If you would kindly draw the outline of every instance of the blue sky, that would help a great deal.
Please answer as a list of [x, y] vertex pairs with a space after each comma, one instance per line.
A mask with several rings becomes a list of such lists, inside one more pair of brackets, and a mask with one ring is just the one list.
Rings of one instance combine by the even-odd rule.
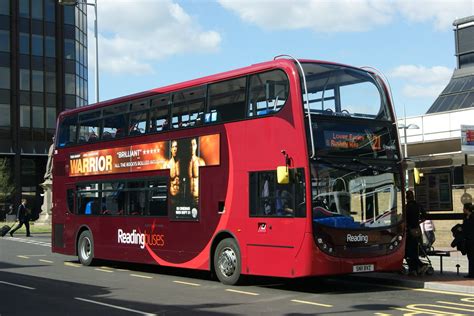
[[[98, 0], [99, 37], [100, 99], [104, 100], [225, 71], [272, 59], [278, 54], [289, 54], [299, 58], [326, 60], [358, 66], [371, 66], [380, 70], [387, 76], [392, 88], [397, 115], [401, 118], [405, 106], [407, 116], [424, 114], [448, 82], [456, 66], [452, 21], [474, 14], [474, 0], [250, 0]], [[93, 29], [89, 29], [89, 103], [95, 102], [94, 86], [95, 48]], [[89, 28], [93, 27], [94, 12], [89, 6]]]

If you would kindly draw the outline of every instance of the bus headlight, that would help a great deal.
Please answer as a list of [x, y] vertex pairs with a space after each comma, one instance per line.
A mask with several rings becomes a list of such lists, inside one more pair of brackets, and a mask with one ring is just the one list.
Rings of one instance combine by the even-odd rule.
[[334, 248], [332, 245], [332, 244], [325, 240], [321, 237], [317, 237], [316, 240], [318, 246], [323, 252], [331, 254], [334, 252]]
[[403, 240], [403, 236], [401, 235], [396, 235], [396, 236], [392, 238], [388, 247], [389, 250], [393, 250], [397, 248], [397, 247], [401, 245], [401, 241]]

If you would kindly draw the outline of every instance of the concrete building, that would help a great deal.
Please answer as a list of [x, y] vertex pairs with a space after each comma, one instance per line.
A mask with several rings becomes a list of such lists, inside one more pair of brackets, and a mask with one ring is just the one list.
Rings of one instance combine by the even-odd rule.
[[[57, 114], [64, 110], [87, 104], [87, 26], [86, 5], [69, 6], [65, 7], [59, 5], [56, 0], [0, 0], [0, 158], [8, 158], [12, 178], [15, 188], [15, 195], [7, 202], [17, 205], [22, 197], [28, 199], [30, 208], [38, 213], [42, 202], [40, 183], [42, 183], [47, 159], [48, 150], [54, 134]], [[5, 205], [1, 205], [0, 210], [4, 209]]]

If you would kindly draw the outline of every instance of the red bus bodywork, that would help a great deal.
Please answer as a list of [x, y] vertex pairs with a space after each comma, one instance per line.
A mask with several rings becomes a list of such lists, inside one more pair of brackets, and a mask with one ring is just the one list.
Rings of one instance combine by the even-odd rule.
[[[64, 148], [56, 150], [54, 157], [53, 180], [53, 221], [52, 252], [76, 256], [78, 239], [82, 231], [89, 230], [93, 238], [95, 258], [195, 269], [208, 270], [213, 268], [213, 255], [219, 241], [225, 238], [233, 238], [237, 243], [241, 254], [241, 274], [287, 277], [291, 278], [308, 276], [352, 273], [354, 265], [373, 264], [376, 271], [391, 271], [400, 269], [404, 254], [403, 240], [400, 247], [393, 252], [367, 256], [340, 257], [332, 256], [321, 251], [315, 241], [310, 198], [306, 199], [306, 217], [270, 217], [266, 218], [249, 216], [249, 171], [274, 170], [279, 166], [285, 165], [282, 149], [292, 157], [291, 168], [303, 168], [307, 184], [311, 183], [309, 170], [307, 138], [299, 73], [294, 61], [279, 59], [232, 71], [161, 88], [61, 113], [58, 122], [69, 115], [89, 109], [105, 107], [154, 95], [274, 69], [281, 69], [287, 74], [290, 84], [289, 98], [282, 110], [271, 116], [251, 118], [222, 124], [167, 131], [160, 133]], [[199, 221], [179, 221], [166, 217], [96, 216], [75, 215], [73, 210], [68, 210], [66, 190], [71, 189], [80, 181], [99, 181], [115, 179], [130, 179], [141, 177], [168, 176], [168, 170], [158, 170], [77, 177], [70, 177], [68, 161], [71, 154], [109, 148], [195, 137], [220, 134], [220, 161], [218, 165], [201, 167], [200, 199], [201, 211]], [[397, 234], [403, 235], [403, 223], [376, 232], [381, 241]], [[118, 230], [132, 234], [128, 243], [117, 243]], [[143, 250], [133, 236], [134, 232], [147, 235]], [[311, 196], [311, 185], [306, 185], [306, 196]]]

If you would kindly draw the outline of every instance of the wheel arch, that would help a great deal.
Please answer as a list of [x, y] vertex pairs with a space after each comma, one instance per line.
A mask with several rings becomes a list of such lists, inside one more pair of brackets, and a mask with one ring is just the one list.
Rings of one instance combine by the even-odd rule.
[[234, 239], [241, 255], [241, 262], [242, 260], [242, 252], [241, 247], [239, 241], [235, 235], [231, 232], [227, 230], [222, 230], [224, 231], [219, 231], [214, 237], [211, 246], [209, 256], [209, 268], [212, 273], [214, 273], [214, 254], [218, 244], [223, 240], [227, 238], [231, 238]]
[[75, 245], [74, 243], [75, 250], [75, 254], [77, 257], [78, 253], [78, 244], [80, 235], [85, 231], [89, 231], [91, 235], [92, 241], [93, 243], [94, 241], [94, 237], [92, 231], [92, 229], [87, 225], [83, 225], [77, 230], [75, 238]]

